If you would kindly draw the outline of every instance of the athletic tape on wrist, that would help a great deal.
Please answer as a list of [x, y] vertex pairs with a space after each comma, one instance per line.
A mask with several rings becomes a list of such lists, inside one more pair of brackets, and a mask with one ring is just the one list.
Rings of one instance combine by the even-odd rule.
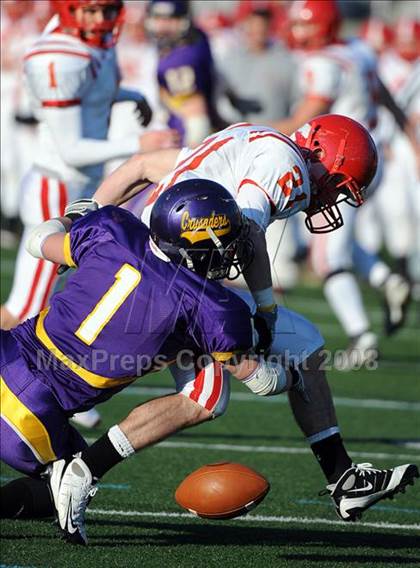
[[115, 449], [121, 456], [121, 457], [126, 458], [134, 454], [135, 450], [126, 436], [122, 431], [118, 425], [114, 425], [108, 432], [108, 437]]
[[37, 258], [44, 258], [42, 250], [43, 242], [51, 235], [57, 233], [66, 233], [66, 229], [62, 223], [57, 219], [51, 219], [42, 223], [33, 229], [30, 233], [25, 246], [26, 250], [33, 256]]
[[279, 394], [287, 389], [287, 379], [285, 369], [280, 364], [269, 362], [262, 360], [252, 374], [247, 378], [242, 381], [251, 391], [260, 396], [267, 396]]

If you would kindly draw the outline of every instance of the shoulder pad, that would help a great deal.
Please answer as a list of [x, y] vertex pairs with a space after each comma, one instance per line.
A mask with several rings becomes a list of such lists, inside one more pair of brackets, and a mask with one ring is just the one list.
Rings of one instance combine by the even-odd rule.
[[26, 53], [24, 64], [24, 70], [27, 82], [32, 93], [44, 107], [52, 106], [63, 107], [79, 104], [84, 95], [94, 79], [94, 70], [92, 64], [92, 56], [87, 47], [80, 43], [62, 41], [62, 35], [57, 35], [58, 39], [53, 38], [57, 34], [51, 34], [42, 38]]

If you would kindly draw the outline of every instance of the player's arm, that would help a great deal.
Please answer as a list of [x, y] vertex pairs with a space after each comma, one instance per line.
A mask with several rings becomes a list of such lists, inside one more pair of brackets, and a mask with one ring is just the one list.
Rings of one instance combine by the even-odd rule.
[[159, 148], [168, 148], [176, 145], [179, 137], [171, 130], [147, 132], [139, 137], [135, 136], [113, 140], [98, 140], [83, 137], [82, 122], [82, 110], [80, 104], [65, 108], [52, 107], [44, 110], [43, 117], [50, 130], [59, 153], [63, 160], [68, 166], [77, 168], [105, 162], [111, 159], [120, 158], [125, 158], [140, 151], [150, 151]]
[[181, 149], [167, 149], [141, 154], [136, 154], [124, 163], [102, 182], [93, 196], [94, 199], [103, 206], [111, 204], [116, 205], [120, 205], [137, 194], [151, 183], [158, 183], [162, 178], [173, 170], [176, 164]]
[[314, 117], [329, 112], [334, 101], [338, 95], [342, 81], [342, 70], [339, 64], [328, 58], [321, 56], [315, 56], [310, 58], [305, 62], [300, 70], [301, 80], [302, 98], [298, 103], [291, 117], [275, 122], [274, 127], [281, 132], [289, 135], [306, 123]]
[[291, 134], [314, 117], [320, 115], [328, 113], [331, 107], [332, 101], [326, 98], [314, 96], [305, 97], [298, 105], [293, 115], [289, 117], [272, 123], [272, 126], [279, 131], [287, 135]]

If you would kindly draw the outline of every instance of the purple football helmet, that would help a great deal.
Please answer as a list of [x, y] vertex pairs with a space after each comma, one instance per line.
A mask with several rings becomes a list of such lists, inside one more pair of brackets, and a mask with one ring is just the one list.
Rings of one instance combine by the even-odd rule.
[[249, 265], [253, 257], [253, 245], [249, 238], [249, 222], [242, 214], [234, 199], [224, 187], [217, 183], [204, 179], [194, 179], [180, 182], [163, 192], [157, 200], [152, 210], [150, 224], [151, 237], [154, 243], [172, 260], [179, 263], [185, 263], [188, 268], [203, 277], [215, 280], [226, 278], [233, 281]]

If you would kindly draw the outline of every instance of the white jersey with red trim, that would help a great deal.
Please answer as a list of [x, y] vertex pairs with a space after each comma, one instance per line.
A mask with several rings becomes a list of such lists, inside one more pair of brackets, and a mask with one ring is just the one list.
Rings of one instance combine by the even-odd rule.
[[[399, 56], [394, 50], [386, 50], [380, 57], [378, 61], [378, 71], [380, 78], [394, 97], [396, 101], [407, 114], [411, 114], [411, 109], [406, 96], [407, 87], [412, 81], [415, 71], [415, 65], [411, 62], [407, 61]], [[382, 137], [388, 144], [392, 144], [396, 136], [400, 136], [400, 130], [394, 118], [386, 108], [382, 107], [380, 112]]]
[[165, 177], [149, 197], [141, 219], [148, 225], [153, 204], [161, 193], [174, 184], [188, 179], [205, 178], [221, 184], [231, 193], [246, 216], [254, 221], [265, 230], [272, 220], [288, 217], [308, 207], [310, 199], [310, 184], [306, 165], [298, 147], [290, 138], [269, 127], [240, 123], [229, 127], [205, 139], [201, 145], [193, 150], [185, 147], [179, 155], [175, 169]]
[[[85, 184], [92, 180], [97, 183], [101, 180], [103, 173], [103, 162], [111, 157], [119, 157], [120, 152], [99, 145], [96, 141], [105, 141], [107, 137], [111, 108], [118, 92], [119, 76], [115, 50], [94, 48], [69, 35], [54, 32], [42, 35], [26, 54], [24, 68], [26, 80], [33, 98], [36, 115], [40, 122], [40, 136], [38, 152], [34, 159], [34, 164], [43, 170], [53, 173], [66, 182]], [[62, 147], [69, 135], [65, 119], [75, 107], [80, 107], [79, 123], [73, 135], [93, 143], [83, 151], [83, 160], [67, 159]], [[131, 142], [132, 152], [137, 151]], [[131, 153], [127, 151], [123, 155]]]
[[393, 50], [387, 50], [380, 56], [378, 63], [378, 72], [382, 80], [392, 94], [397, 97], [403, 89], [409, 78], [414, 67], [413, 63], [402, 58]]
[[377, 122], [377, 90], [376, 57], [368, 45], [357, 39], [330, 45], [318, 51], [304, 54], [300, 70], [299, 83], [301, 98], [312, 97], [321, 98], [329, 101], [332, 105], [329, 112], [344, 115], [357, 120], [369, 129], [373, 129]]

